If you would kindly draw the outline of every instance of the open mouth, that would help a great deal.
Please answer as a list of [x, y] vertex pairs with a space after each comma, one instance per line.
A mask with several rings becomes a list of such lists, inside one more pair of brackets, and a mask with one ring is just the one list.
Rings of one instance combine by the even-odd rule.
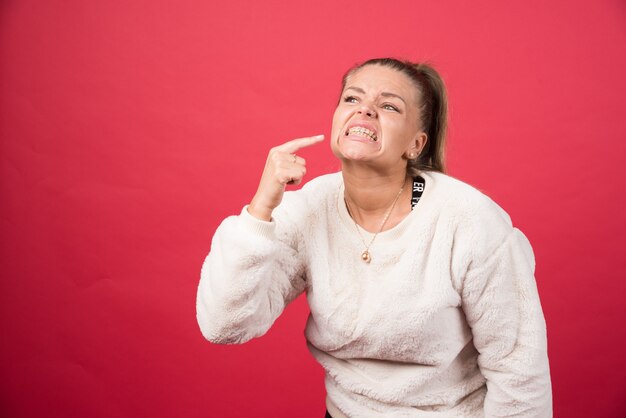
[[361, 126], [350, 127], [345, 133], [345, 136], [353, 135], [356, 136], [360, 136], [369, 139], [373, 141], [377, 141], [377, 136], [375, 132], [371, 130]]

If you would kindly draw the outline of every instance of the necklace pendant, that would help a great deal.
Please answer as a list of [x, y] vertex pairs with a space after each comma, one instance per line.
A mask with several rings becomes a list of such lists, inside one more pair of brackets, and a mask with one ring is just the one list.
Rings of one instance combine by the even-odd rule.
[[367, 263], [370, 263], [371, 259], [371, 257], [368, 251], [369, 250], [364, 250], [361, 255], [362, 260]]

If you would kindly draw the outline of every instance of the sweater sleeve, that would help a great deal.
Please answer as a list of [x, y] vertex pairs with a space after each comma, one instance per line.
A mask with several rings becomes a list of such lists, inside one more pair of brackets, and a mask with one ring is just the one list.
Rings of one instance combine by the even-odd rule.
[[225, 219], [215, 232], [210, 252], [203, 263], [196, 304], [197, 320], [202, 333], [207, 340], [221, 344], [242, 343], [266, 333], [270, 327], [286, 306], [298, 296], [305, 288], [304, 268], [298, 248], [298, 233], [294, 226], [285, 219], [273, 219], [269, 222], [259, 220], [250, 215], [245, 207], [239, 216], [233, 216]]
[[[546, 328], [534, 276], [534, 255], [531, 247], [524, 234], [509, 225], [494, 234], [499, 244], [493, 248], [478, 262], [472, 262], [465, 278], [462, 293], [463, 308], [472, 331], [475, 345], [479, 353], [478, 362], [481, 372], [487, 380], [487, 392], [484, 405], [486, 417], [525, 417], [540, 418], [552, 416], [552, 396], [547, 351]], [[476, 234], [489, 241], [488, 233], [484, 230]]]

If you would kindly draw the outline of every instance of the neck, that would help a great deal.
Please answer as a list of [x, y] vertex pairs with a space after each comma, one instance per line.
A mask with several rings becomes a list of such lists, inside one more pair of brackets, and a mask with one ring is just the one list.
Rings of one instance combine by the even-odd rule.
[[388, 219], [384, 229], [391, 228], [401, 221], [410, 211], [410, 205], [406, 204], [410, 199], [410, 187], [407, 187], [407, 174], [405, 168], [383, 173], [363, 168], [348, 168], [344, 165], [342, 172], [345, 189], [344, 197], [347, 203], [353, 219], [362, 227], [371, 232], [376, 232], [380, 227], [381, 220], [391, 208], [393, 202], [402, 187], [404, 188]]

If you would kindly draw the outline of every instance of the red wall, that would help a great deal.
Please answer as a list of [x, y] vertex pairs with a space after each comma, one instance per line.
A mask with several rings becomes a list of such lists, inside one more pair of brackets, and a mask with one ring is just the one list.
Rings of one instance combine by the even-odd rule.
[[[624, 166], [626, 154], [626, 6], [623, 1], [391, 1], [335, 2], [169, 1], [160, 0], [62, 1], [7, 0], [0, 3], [0, 413], [7, 417], [176, 417], [322, 417], [324, 392], [321, 372], [306, 350], [302, 332], [308, 308], [302, 298], [292, 305], [264, 338], [236, 347], [215, 346], [203, 341], [195, 321], [195, 295], [201, 264], [220, 219], [237, 212], [252, 197], [268, 148], [291, 138], [328, 132], [342, 73], [353, 64], [370, 57], [391, 55], [434, 62], [448, 82], [452, 112], [449, 158], [450, 173], [481, 188], [503, 206], [533, 243], [537, 259], [537, 280], [547, 320], [556, 417], [619, 417], [626, 411], [625, 253]], [[303, 151], [311, 177], [338, 169], [327, 144]]]

